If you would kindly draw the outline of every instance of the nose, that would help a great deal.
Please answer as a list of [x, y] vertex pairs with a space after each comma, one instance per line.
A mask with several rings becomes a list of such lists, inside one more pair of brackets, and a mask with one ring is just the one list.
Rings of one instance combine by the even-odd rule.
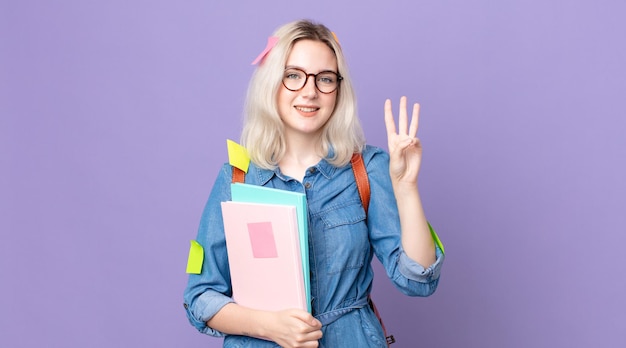
[[305, 85], [304, 86], [301, 90], [303, 96], [309, 97], [313, 97], [317, 96], [317, 88], [315, 84], [315, 76], [311, 74], [306, 77]]

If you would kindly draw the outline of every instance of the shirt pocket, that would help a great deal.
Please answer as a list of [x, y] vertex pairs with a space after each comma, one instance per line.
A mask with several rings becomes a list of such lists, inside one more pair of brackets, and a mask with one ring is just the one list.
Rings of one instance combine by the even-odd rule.
[[352, 269], [360, 269], [365, 263], [367, 256], [369, 245], [369, 240], [365, 213], [360, 201], [352, 201], [342, 205], [330, 207], [319, 214], [324, 226], [324, 239], [326, 255], [326, 264], [329, 275]]

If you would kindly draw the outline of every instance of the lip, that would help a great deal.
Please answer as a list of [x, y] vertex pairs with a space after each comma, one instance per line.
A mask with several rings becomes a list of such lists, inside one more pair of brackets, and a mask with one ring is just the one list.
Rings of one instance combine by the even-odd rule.
[[311, 116], [315, 114], [316, 112], [320, 110], [320, 107], [312, 105], [294, 105], [294, 109], [299, 113], [305, 116]]

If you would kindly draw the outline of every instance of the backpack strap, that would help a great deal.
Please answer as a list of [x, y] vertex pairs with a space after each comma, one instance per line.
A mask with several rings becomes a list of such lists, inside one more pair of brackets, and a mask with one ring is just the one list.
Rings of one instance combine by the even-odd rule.
[[245, 172], [242, 170], [234, 166], [232, 166], [232, 183], [244, 183], [245, 179]]
[[[363, 156], [359, 153], [355, 153], [350, 161], [352, 164], [352, 170], [354, 173], [354, 179], [356, 182], [356, 187], [359, 191], [359, 195], [361, 198], [361, 202], [365, 211], [365, 215], [367, 218], [367, 209], [370, 203], [370, 182], [367, 176], [367, 169], [365, 169], [365, 162], [363, 162]], [[371, 297], [368, 297], [367, 301], [378, 318], [385, 334], [385, 338], [387, 341], [387, 346], [396, 342], [395, 336], [387, 334], [387, 329], [379, 312]]]
[[362, 156], [360, 153], [355, 153], [352, 157], [351, 162], [354, 175], [357, 187], [362, 204], [366, 214], [367, 215], [370, 198], [370, 189], [368, 176]]
[[371, 307], [378, 319], [382, 327], [386, 340], [387, 346], [396, 342], [395, 337], [392, 335], [387, 333], [387, 331], [381, 316], [376, 306], [370, 296], [369, 295], [368, 299], [368, 303], [370, 307]]

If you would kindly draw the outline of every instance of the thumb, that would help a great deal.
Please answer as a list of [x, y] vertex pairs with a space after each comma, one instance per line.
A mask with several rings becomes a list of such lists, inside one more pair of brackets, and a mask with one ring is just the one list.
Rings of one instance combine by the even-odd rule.
[[317, 319], [314, 317], [312, 317], [310, 322], [311, 326], [316, 328], [320, 328], [322, 327], [322, 323]]
[[293, 315], [308, 325], [309, 325], [313, 327], [321, 327], [321, 322], [314, 317], [309, 313], [305, 311], [299, 310], [294, 310]]

